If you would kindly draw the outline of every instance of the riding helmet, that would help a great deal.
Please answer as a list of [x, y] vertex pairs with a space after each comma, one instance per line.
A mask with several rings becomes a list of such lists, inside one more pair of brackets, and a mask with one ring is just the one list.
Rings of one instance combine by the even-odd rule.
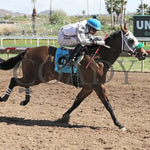
[[88, 25], [96, 30], [101, 30], [101, 23], [98, 19], [94, 18], [90, 18], [87, 22], [87, 26]]

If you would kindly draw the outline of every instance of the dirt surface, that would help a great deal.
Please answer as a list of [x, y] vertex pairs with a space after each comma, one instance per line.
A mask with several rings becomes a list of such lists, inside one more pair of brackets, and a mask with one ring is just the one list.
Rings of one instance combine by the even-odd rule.
[[[0, 103], [0, 150], [150, 150], [150, 77], [150, 73], [132, 73], [126, 74], [126, 79], [124, 73], [115, 72], [112, 79], [105, 85], [109, 100], [119, 121], [126, 127], [127, 131], [124, 132], [118, 129], [114, 124], [108, 113], [94, 92], [71, 114], [69, 125], [63, 124], [57, 124], [53, 122], [61, 117], [64, 112], [72, 105], [76, 96], [80, 89], [54, 81], [49, 84], [42, 84], [32, 87], [31, 100], [27, 106], [20, 106], [20, 102], [25, 98], [24, 88], [16, 87], [13, 91], [8, 101]], [[12, 70], [10, 71], [0, 71], [0, 95], [3, 96], [7, 90], [12, 74]]]

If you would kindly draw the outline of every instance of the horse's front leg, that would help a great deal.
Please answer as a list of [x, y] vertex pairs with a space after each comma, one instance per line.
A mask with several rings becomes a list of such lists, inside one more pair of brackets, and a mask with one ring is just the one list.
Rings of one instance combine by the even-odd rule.
[[114, 113], [111, 105], [107, 97], [105, 89], [103, 84], [99, 85], [94, 85], [93, 88], [98, 96], [101, 100], [105, 107], [108, 111], [110, 113], [111, 117], [112, 118], [115, 125], [119, 127], [120, 130], [121, 128], [124, 132], [126, 130], [118, 121]]
[[61, 122], [62, 122], [65, 123], [63, 122], [68, 123], [69, 121], [70, 114], [72, 113], [73, 109], [74, 110], [79, 106], [84, 99], [92, 93], [93, 89], [89, 88], [82, 88], [82, 89], [77, 96], [71, 108], [66, 111], [63, 115], [64, 116], [60, 119], [56, 121]]

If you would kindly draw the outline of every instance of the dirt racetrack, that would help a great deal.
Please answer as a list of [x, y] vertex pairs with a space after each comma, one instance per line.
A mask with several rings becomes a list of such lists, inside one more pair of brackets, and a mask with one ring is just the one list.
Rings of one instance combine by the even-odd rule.
[[[150, 150], [150, 73], [128, 73], [128, 84], [124, 84], [125, 80], [125, 74], [122, 72], [115, 72], [113, 78], [105, 85], [109, 100], [119, 121], [126, 127], [127, 131], [125, 132], [118, 129], [114, 124], [108, 113], [94, 92], [71, 114], [69, 125], [63, 124], [57, 124], [53, 122], [61, 117], [64, 112], [72, 105], [76, 96], [80, 89], [54, 81], [50, 84], [42, 84], [30, 88], [32, 90], [30, 103], [26, 106], [20, 106], [19, 103], [25, 98], [25, 94], [22, 88], [16, 87], [13, 91], [8, 101], [0, 103], [0, 150]], [[0, 96], [4, 95], [8, 87], [9, 82], [12, 75], [12, 70], [8, 71], [0, 71]]]

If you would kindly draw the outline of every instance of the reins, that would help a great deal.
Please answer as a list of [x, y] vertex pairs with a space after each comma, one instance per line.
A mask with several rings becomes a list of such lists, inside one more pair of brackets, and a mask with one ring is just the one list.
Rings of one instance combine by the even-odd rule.
[[[135, 53], [135, 49], [132, 49], [126, 41], [124, 36], [127, 34], [128, 34], [128, 32], [124, 35], [122, 31], [121, 32], [122, 45], [120, 50], [119, 48], [119, 51], [130, 53], [132, 55], [136, 54]], [[86, 66], [86, 70], [88, 68], [91, 63], [94, 59], [96, 55], [100, 49], [101, 45], [100, 45], [97, 50], [96, 50], [94, 54]], [[107, 34], [104, 39], [105, 40], [108, 36], [108, 34]], [[127, 46], [128, 50], [125, 50], [125, 46]], [[111, 49], [117, 49], [112, 47], [111, 47]]]
[[[96, 50], [94, 55], [92, 57], [88, 64], [86, 66], [86, 70], [88, 68], [91, 63], [94, 59], [94, 58], [99, 50], [101, 46], [100, 44], [97, 50]], [[108, 36], [108, 34], [107, 34], [104, 39], [105, 40]]]

